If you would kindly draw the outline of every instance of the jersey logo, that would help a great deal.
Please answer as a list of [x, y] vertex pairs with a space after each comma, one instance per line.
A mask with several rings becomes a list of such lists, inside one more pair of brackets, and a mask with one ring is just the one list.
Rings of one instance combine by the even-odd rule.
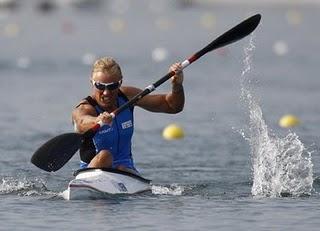
[[111, 127], [109, 128], [98, 131], [100, 132], [97, 133], [102, 134], [108, 133], [114, 130], [113, 129], [112, 127]]
[[131, 120], [129, 120], [127, 121], [122, 123], [121, 125], [122, 129], [126, 129], [132, 127], [133, 125]]

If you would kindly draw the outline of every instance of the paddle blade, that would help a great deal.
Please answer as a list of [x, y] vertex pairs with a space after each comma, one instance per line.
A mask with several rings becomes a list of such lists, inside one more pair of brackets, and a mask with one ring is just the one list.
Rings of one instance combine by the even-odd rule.
[[213, 50], [227, 45], [237, 41], [247, 36], [254, 31], [259, 24], [261, 19], [261, 14], [257, 14], [245, 20], [239, 24], [223, 34], [216, 39], [204, 48], [198, 52], [195, 56], [198, 58], [207, 53]]
[[77, 151], [80, 147], [82, 139], [82, 135], [75, 133], [67, 133], [55, 137], [43, 144], [32, 156], [31, 161], [34, 165], [46, 171], [51, 172], [57, 171], [67, 163]]

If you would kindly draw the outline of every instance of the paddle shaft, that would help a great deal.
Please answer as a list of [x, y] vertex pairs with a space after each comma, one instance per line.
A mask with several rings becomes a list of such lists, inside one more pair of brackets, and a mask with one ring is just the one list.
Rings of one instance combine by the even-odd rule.
[[[160, 79], [152, 84], [148, 86], [140, 93], [135, 96], [126, 103], [112, 112], [111, 114], [113, 118], [118, 114], [127, 108], [133, 105], [142, 98], [147, 95], [154, 91], [156, 88], [168, 80], [173, 76], [176, 74], [174, 73], [176, 72], [172, 71], [168, 73]], [[193, 62], [195, 61], [203, 55], [205, 54], [205, 53], [200, 56], [196, 54], [200, 53], [199, 52], [187, 59], [182, 62], [181, 61], [182, 70], [188, 66]]]
[[[148, 86], [140, 93], [135, 96], [126, 103], [112, 112], [111, 115], [114, 117], [121, 112], [127, 108], [135, 104], [142, 98], [147, 95], [154, 91], [156, 88], [165, 82], [173, 76], [176, 74], [174, 73], [176, 72], [172, 71], [168, 73], [160, 79], [152, 84]], [[182, 69], [183, 69], [188, 66], [191, 62], [188, 61], [188, 60], [184, 60], [186, 61], [182, 62]]]

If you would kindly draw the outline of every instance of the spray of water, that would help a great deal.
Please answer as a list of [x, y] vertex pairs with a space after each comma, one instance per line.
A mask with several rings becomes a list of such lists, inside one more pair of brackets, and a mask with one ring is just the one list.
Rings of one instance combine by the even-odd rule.
[[252, 95], [250, 74], [252, 67], [252, 55], [255, 48], [254, 41], [254, 36], [251, 36], [249, 44], [244, 50], [245, 56], [244, 61], [244, 68], [241, 77], [241, 100], [248, 109], [249, 119], [249, 125], [248, 134], [244, 134], [245, 139], [249, 142], [251, 152], [253, 185], [251, 191], [253, 196], [268, 197], [275, 197], [287, 195], [293, 196], [310, 195], [312, 191], [313, 177], [313, 165], [311, 159], [311, 152], [308, 151], [295, 133], [289, 133], [285, 138], [280, 138], [270, 132], [264, 119], [262, 111], [256, 98]]
[[48, 191], [43, 180], [38, 178], [30, 180], [25, 177], [20, 178], [12, 177], [6, 176], [8, 177], [4, 177], [0, 178], [0, 195], [11, 194], [16, 194], [22, 196], [30, 196], [49, 195], [54, 193], [49, 191]]
[[184, 187], [176, 184], [171, 184], [173, 185], [167, 186], [152, 185], [152, 194], [159, 195], [170, 195], [181, 196], [184, 191]]

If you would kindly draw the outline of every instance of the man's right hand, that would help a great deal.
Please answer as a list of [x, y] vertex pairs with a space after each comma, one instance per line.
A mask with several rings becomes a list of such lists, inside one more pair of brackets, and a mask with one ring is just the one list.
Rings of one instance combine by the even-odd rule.
[[104, 124], [111, 125], [113, 120], [113, 119], [112, 115], [107, 112], [105, 112], [101, 113], [98, 117], [97, 115], [96, 122], [96, 123], [101, 124], [101, 123]]

